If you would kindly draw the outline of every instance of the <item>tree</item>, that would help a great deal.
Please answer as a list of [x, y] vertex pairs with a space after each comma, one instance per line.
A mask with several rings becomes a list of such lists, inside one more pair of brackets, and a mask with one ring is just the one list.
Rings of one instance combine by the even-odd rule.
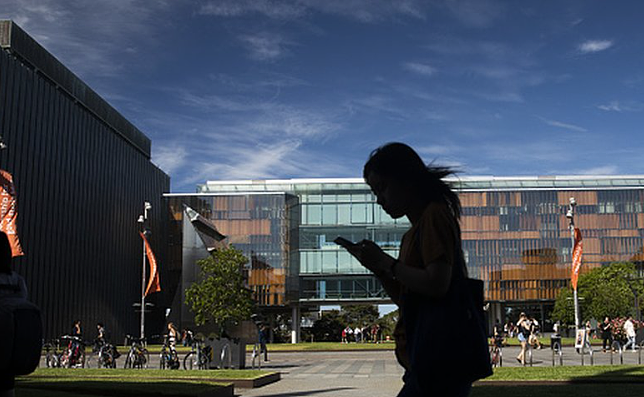
[[[637, 272], [634, 264], [627, 262], [617, 262], [606, 266], [593, 269], [579, 277], [578, 286], [578, 295], [580, 299], [580, 321], [584, 322], [592, 318], [600, 320], [607, 316], [611, 318], [635, 314], [636, 299], [640, 297], [644, 291], [644, 285], [641, 279], [637, 278]], [[555, 303], [555, 307], [552, 314], [553, 320], [569, 324], [574, 324], [574, 310], [572, 286], [561, 290]]]
[[339, 310], [324, 311], [321, 318], [315, 321], [311, 330], [315, 341], [340, 341], [342, 331], [346, 326]]
[[345, 325], [349, 325], [352, 327], [360, 327], [369, 326], [375, 323], [379, 317], [379, 312], [377, 307], [373, 305], [347, 305], [342, 307], [341, 315]]
[[210, 256], [197, 262], [201, 270], [199, 280], [191, 285], [186, 291], [186, 303], [195, 315], [195, 323], [199, 326], [208, 323], [214, 324], [219, 330], [219, 335], [223, 337], [227, 326], [238, 321], [248, 319], [252, 312], [253, 304], [251, 291], [244, 287], [243, 273], [239, 270], [249, 261], [241, 252], [233, 247], [226, 247], [212, 252]]

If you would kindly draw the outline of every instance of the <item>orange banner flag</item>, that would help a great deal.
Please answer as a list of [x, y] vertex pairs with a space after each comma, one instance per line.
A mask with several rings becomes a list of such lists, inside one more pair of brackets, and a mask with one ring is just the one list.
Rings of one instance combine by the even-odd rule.
[[12, 257], [24, 255], [17, 233], [16, 224], [17, 215], [16, 204], [16, 195], [12, 175], [8, 172], [0, 169], [0, 230], [4, 232], [7, 236], [12, 250]]
[[149, 293], [161, 291], [158, 271], [157, 262], [149, 243], [144, 233], [140, 232], [140, 234], [144, 241], [146, 252], [147, 257], [150, 265], [150, 275], [148, 283], [145, 292], [144, 296], [147, 296]]
[[577, 290], [577, 286], [578, 276], [582, 261], [583, 245], [582, 236], [580, 231], [577, 227], [574, 230], [574, 246], [572, 256], [572, 267], [571, 282], [574, 290]]

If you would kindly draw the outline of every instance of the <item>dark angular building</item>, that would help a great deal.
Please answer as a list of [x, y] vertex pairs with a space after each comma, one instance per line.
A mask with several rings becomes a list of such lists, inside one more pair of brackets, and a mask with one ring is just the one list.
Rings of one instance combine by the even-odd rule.
[[12, 173], [17, 194], [18, 232], [25, 255], [14, 259], [14, 268], [26, 278], [30, 299], [42, 309], [45, 339], [70, 332], [73, 319], [81, 319], [86, 339], [95, 336], [95, 322], [104, 322], [115, 340], [121, 340], [125, 333], [139, 334], [139, 314], [133, 305], [141, 299], [142, 245], [137, 220], [144, 209], [144, 202], [151, 202], [152, 208], [149, 214], [150, 241], [161, 269], [162, 293], [151, 294], [149, 301], [156, 304], [146, 319], [146, 334], [157, 333], [164, 320], [165, 298], [175, 293], [164, 288], [170, 271], [165, 267], [167, 224], [167, 211], [161, 195], [169, 190], [169, 177], [150, 162], [150, 140], [97, 94], [14, 23], [10, 21], [0, 21], [0, 133], [7, 148], [0, 151], [0, 168]]

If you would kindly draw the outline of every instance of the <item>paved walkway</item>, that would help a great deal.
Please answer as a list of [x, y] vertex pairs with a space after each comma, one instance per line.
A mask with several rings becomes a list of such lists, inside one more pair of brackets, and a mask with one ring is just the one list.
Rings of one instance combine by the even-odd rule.
[[[279, 371], [282, 373], [282, 381], [253, 390], [237, 389], [237, 394], [243, 396], [291, 397], [300, 396], [342, 397], [360, 396], [387, 397], [395, 396], [402, 386], [401, 378], [403, 371], [396, 361], [392, 351], [360, 351], [356, 352], [311, 352], [269, 353], [269, 362], [261, 364], [263, 369]], [[540, 350], [533, 350], [533, 366], [552, 366], [552, 352], [548, 347]], [[515, 360], [520, 349], [516, 347], [508, 347], [503, 350], [503, 367], [517, 367], [522, 365]], [[573, 347], [565, 347], [563, 353], [564, 365], [581, 365], [581, 357]], [[593, 360], [595, 365], [610, 365], [610, 353], [594, 352]], [[624, 364], [638, 364], [639, 352], [635, 353], [628, 351], [623, 354]], [[584, 356], [584, 365], [590, 365], [590, 357]], [[619, 355], [615, 354], [613, 358], [615, 364], [619, 364]], [[246, 361], [250, 365], [250, 356]], [[641, 361], [644, 362], [644, 353]]]
[[[363, 351], [359, 352], [311, 352], [269, 353], [270, 362], [262, 363], [262, 369], [281, 371], [282, 381], [253, 390], [237, 389], [236, 393], [244, 397], [249, 396], [284, 397], [315, 396], [332, 397], [336, 396], [349, 397], [353, 396], [388, 397], [395, 396], [402, 386], [402, 368], [397, 364], [393, 351]], [[246, 363], [250, 363], [249, 357]]]

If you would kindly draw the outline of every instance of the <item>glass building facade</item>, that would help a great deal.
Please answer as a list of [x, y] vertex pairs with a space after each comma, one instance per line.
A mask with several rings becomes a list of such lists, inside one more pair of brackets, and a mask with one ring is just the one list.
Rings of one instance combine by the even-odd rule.
[[[462, 203], [461, 223], [464, 252], [470, 276], [485, 281], [485, 298], [490, 303], [491, 317], [514, 318], [517, 311], [526, 311], [547, 322], [558, 291], [570, 282], [571, 240], [567, 212], [570, 197], [577, 200], [575, 223], [582, 230], [584, 245], [582, 272], [618, 261], [641, 262], [644, 239], [644, 176], [572, 177], [462, 177], [449, 181], [458, 192]], [[198, 194], [190, 197], [207, 202], [210, 209], [203, 211], [236, 245], [252, 256], [266, 258], [272, 269], [287, 269], [290, 284], [278, 278], [249, 278], [256, 291], [283, 291], [284, 299], [265, 299], [260, 292], [257, 299], [261, 304], [298, 306], [304, 310], [324, 304], [338, 304], [356, 302], [389, 303], [379, 281], [333, 241], [339, 235], [351, 240], [372, 239], [393, 256], [397, 256], [402, 236], [410, 225], [406, 218], [394, 220], [383, 211], [362, 179], [295, 179], [258, 181], [210, 181], [198, 187]], [[237, 200], [248, 225], [257, 224], [253, 229], [233, 226], [231, 202]], [[278, 193], [284, 198], [268, 202], [264, 195]], [[248, 203], [261, 199], [265, 204], [260, 211]], [[181, 203], [188, 195], [173, 195], [170, 202]]]

